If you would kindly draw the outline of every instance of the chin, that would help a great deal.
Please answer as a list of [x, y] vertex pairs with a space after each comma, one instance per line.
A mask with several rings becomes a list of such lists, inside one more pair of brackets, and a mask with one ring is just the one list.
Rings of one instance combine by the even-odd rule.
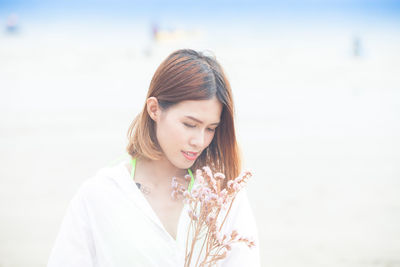
[[186, 169], [191, 168], [194, 164], [194, 162], [182, 162], [178, 165], [174, 165], [181, 169]]
[[191, 163], [187, 163], [185, 164], [181, 164], [181, 167], [178, 168], [182, 169], [187, 169], [192, 167], [194, 165]]
[[184, 160], [178, 161], [180, 160], [169, 160], [170, 163], [174, 166], [179, 169], [186, 169], [190, 168], [193, 164], [187, 163], [189, 162], [184, 162]]

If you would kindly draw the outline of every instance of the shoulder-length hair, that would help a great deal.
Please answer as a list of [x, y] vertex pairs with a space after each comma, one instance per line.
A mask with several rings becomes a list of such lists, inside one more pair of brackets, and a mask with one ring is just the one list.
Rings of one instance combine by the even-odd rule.
[[[214, 137], [210, 144], [201, 154], [192, 166], [193, 170], [207, 165], [215, 172], [223, 172], [227, 178], [225, 181], [236, 178], [239, 174], [241, 167], [240, 155], [235, 133], [234, 120], [234, 108], [231, 88], [222, 68], [216, 59], [193, 50], [184, 49], [173, 52], [159, 65], [151, 81], [147, 97], [156, 97], [162, 109], [166, 109], [182, 101], [189, 100], [205, 100], [210, 99], [216, 96], [223, 106], [221, 116], [220, 123], [216, 129]], [[138, 114], [131, 124], [128, 131], [128, 140], [127, 151], [133, 157], [143, 157], [148, 159], [157, 160], [161, 158], [163, 154], [156, 137], [155, 123], [148, 114], [146, 104], [145, 104], [142, 112]]]

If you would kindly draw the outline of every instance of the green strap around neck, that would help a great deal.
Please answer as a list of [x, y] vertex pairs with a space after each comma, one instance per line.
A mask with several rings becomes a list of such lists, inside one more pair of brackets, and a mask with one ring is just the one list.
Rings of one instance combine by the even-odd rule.
[[[194, 182], [194, 177], [192, 172], [190, 168], [189, 167], [188, 172], [191, 178], [191, 180], [188, 187], [188, 191], [191, 192]], [[136, 158], [131, 158], [131, 166], [132, 164], [131, 176], [132, 180], [134, 178], [136, 163]]]

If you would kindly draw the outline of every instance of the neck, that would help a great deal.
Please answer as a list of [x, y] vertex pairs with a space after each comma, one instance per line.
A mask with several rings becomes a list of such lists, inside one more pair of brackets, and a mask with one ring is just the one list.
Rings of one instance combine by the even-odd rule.
[[174, 166], [168, 159], [164, 158], [160, 160], [150, 160], [139, 158], [137, 160], [135, 174], [135, 180], [140, 183], [141, 182], [145, 184], [154, 188], [162, 189], [166, 189], [170, 190], [171, 186], [171, 182], [173, 177], [182, 178], [188, 173], [186, 169], [180, 169]]

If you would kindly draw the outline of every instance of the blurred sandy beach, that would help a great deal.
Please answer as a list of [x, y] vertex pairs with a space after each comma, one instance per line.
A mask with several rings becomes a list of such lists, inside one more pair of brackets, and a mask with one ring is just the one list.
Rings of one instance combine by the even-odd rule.
[[236, 103], [237, 129], [243, 153], [244, 167], [255, 172], [249, 185], [250, 199], [259, 226], [262, 265], [278, 267], [357, 266], [391, 267], [400, 266], [400, 36], [399, 22], [383, 24], [358, 24], [296, 25], [284, 24], [279, 29], [263, 21], [264, 26], [256, 23], [245, 26], [238, 23], [230, 27], [211, 24], [183, 27], [183, 33], [157, 41], [151, 38], [151, 25], [144, 20], [128, 21], [118, 27], [114, 24], [26, 22], [22, 20], [19, 34], [0, 33], [0, 267], [45, 266], [68, 202], [80, 185], [102, 167], [118, 159], [125, 151], [126, 133], [131, 120], [141, 110], [150, 80], [158, 64], [172, 51], [179, 48], [210, 50], [224, 66], [232, 86]]

